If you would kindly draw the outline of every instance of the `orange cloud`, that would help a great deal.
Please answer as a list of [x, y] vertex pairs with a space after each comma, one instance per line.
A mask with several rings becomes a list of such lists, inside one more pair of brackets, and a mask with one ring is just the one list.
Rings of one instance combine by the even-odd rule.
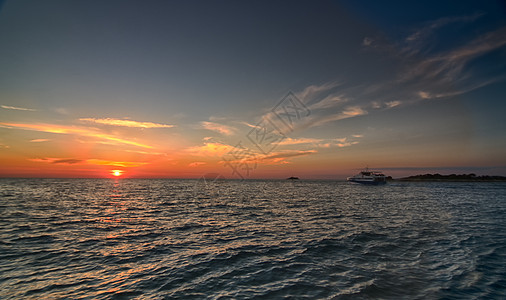
[[25, 130], [31, 130], [43, 132], [62, 134], [73, 134], [83, 136], [91, 137], [108, 141], [116, 142], [117, 143], [131, 145], [144, 148], [154, 148], [148, 145], [129, 140], [124, 139], [111, 135], [102, 133], [95, 129], [79, 127], [67, 126], [48, 124], [31, 124], [9, 123], [0, 123], [0, 125], [6, 126], [13, 127]]
[[34, 159], [28, 159], [28, 160], [36, 162], [42, 162], [54, 164], [76, 164], [84, 162], [85, 161], [80, 159], [66, 158], [36, 158]]
[[80, 121], [90, 122], [95, 123], [107, 125], [118, 126], [130, 127], [143, 128], [170, 128], [175, 126], [173, 125], [164, 124], [149, 122], [141, 122], [137, 121], [120, 119], [104, 118], [100, 119], [92, 118], [81, 118]]
[[71, 158], [36, 158], [32, 159], [27, 159], [34, 162], [41, 162], [55, 164], [77, 164], [100, 165], [113, 166], [122, 167], [137, 167], [148, 164], [144, 162], [137, 162], [115, 161], [95, 159], [87, 159], [87, 160]]
[[86, 160], [86, 164], [99, 165], [115, 166], [120, 167], [137, 167], [142, 166], [147, 164], [149, 163], [141, 162], [135, 162], [115, 161], [103, 160], [95, 159], [90, 159]]

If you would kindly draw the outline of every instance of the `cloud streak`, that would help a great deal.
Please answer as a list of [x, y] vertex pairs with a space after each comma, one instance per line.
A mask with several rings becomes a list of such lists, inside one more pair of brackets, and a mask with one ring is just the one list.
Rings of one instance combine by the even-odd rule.
[[32, 159], [27, 159], [34, 162], [41, 162], [55, 164], [69, 164], [69, 165], [81, 163], [85, 161], [85, 160], [80, 159], [66, 158], [36, 158]]
[[242, 163], [258, 165], [259, 164], [269, 165], [273, 165], [288, 164], [292, 162], [288, 161], [293, 158], [315, 154], [319, 151], [313, 149], [311, 150], [287, 150], [274, 152], [267, 154], [254, 153], [250, 153], [251, 155], [246, 156], [241, 159], [221, 161], [220, 163], [233, 164], [238, 163]]
[[200, 124], [204, 129], [214, 131], [219, 133], [225, 135], [229, 136], [234, 134], [236, 130], [233, 127], [221, 124], [215, 122], [203, 121], [204, 122], [200, 122]]
[[225, 144], [214, 142], [208, 142], [201, 146], [196, 146], [188, 148], [186, 151], [192, 154], [199, 156], [208, 156], [213, 157], [218, 156], [222, 156], [231, 151], [236, 149], [235, 147]]
[[289, 137], [285, 139], [278, 143], [279, 146], [293, 145], [308, 144], [318, 144], [322, 142], [323, 140], [324, 139], [306, 138], [289, 138]]
[[164, 124], [149, 122], [142, 122], [130, 120], [121, 119], [105, 118], [99, 119], [101, 118], [79, 118], [80, 121], [93, 123], [106, 125], [117, 126], [129, 127], [138, 128], [171, 128], [175, 125]]
[[85, 161], [87, 164], [98, 165], [112, 166], [121, 167], [127, 167], [125, 168], [132, 167], [137, 167], [142, 166], [147, 164], [149, 163], [143, 162], [139, 162], [119, 161], [104, 160], [98, 159], [89, 159]]
[[190, 167], [198, 167], [198, 166], [207, 164], [206, 162], [196, 161], [198, 162], [193, 162], [188, 165]]
[[122, 167], [128, 168], [131, 167], [136, 167], [143, 166], [149, 163], [141, 162], [117, 161], [106, 160], [98, 159], [87, 159], [65, 158], [32, 158], [34, 159], [27, 159], [34, 162], [40, 162], [54, 164], [65, 164], [69, 165], [78, 164], [94, 165]]
[[348, 106], [341, 110], [332, 114], [320, 115], [315, 115], [307, 122], [302, 126], [307, 127], [312, 127], [321, 126], [327, 123], [345, 119], [349, 118], [356, 117], [368, 114], [368, 111], [364, 110], [361, 106]]
[[312, 100], [316, 98], [320, 98], [322, 94], [328, 93], [330, 91], [341, 85], [342, 83], [338, 81], [331, 81], [333, 82], [324, 83], [320, 85], [310, 85], [300, 92], [296, 94], [299, 99], [303, 99], [307, 103], [311, 102]]
[[349, 101], [345, 96], [341, 95], [338, 95], [332, 94], [312, 104], [309, 108], [310, 110], [327, 109], [335, 107], [340, 105]]
[[408, 66], [408, 71], [400, 74], [398, 83], [407, 83], [411, 81], [422, 81], [425, 83], [432, 83], [432, 86], [448, 85], [450, 83], [455, 84], [455, 81], [462, 82], [466, 80], [469, 75], [465, 76], [463, 74], [464, 70], [471, 61], [492, 51], [500, 48], [506, 45], [506, 27], [504, 27], [482, 35], [476, 38], [464, 45], [446, 52], [430, 56]]
[[359, 143], [358, 139], [364, 137], [361, 135], [351, 135], [352, 139], [346, 137], [342, 138], [328, 139], [301, 138], [296, 139], [288, 138], [282, 141], [277, 145], [281, 146], [302, 145], [306, 144], [314, 147], [322, 148], [337, 147], [341, 148], [344, 147], [348, 147]]
[[405, 41], [411, 43], [415, 41], [419, 41], [421, 40], [424, 42], [433, 32], [442, 27], [454, 23], [470, 23], [475, 21], [484, 15], [483, 13], [477, 13], [470, 16], [463, 16], [445, 17], [432, 21], [426, 23], [426, 25], [412, 33], [407, 37], [406, 37]]
[[260, 155], [257, 159], [258, 163], [269, 164], [286, 164], [291, 162], [287, 160], [294, 158], [309, 155], [315, 154], [319, 151], [315, 150], [298, 150], [296, 151], [280, 151], [265, 155]]
[[11, 110], [28, 111], [36, 111], [36, 109], [27, 108], [11, 106], [4, 105], [0, 105], [1, 108]]
[[152, 146], [141, 143], [134, 141], [125, 139], [112, 135], [103, 133], [95, 129], [88, 128], [82, 127], [77, 127], [57, 125], [51, 124], [37, 124], [15, 123], [0, 123], [0, 125], [25, 130], [30, 130], [35, 131], [52, 133], [59, 134], [70, 134], [95, 138], [100, 140], [139, 147], [146, 148], [153, 148]]

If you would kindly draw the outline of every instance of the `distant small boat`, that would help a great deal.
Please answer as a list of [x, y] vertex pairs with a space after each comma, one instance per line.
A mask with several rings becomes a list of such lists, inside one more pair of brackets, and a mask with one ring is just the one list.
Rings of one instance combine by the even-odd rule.
[[299, 180], [299, 178], [297, 177], [292, 177], [294, 176], [287, 178], [287, 180]]
[[376, 185], [385, 184], [386, 182], [386, 176], [380, 171], [372, 171], [367, 168], [363, 171], [362, 171], [358, 174], [347, 178], [347, 181], [353, 183], [367, 184], [372, 185]]

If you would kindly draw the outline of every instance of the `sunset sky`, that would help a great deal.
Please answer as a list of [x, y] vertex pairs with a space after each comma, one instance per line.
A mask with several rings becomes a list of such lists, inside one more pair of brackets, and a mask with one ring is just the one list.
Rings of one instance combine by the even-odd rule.
[[367, 166], [397, 177], [425, 173], [466, 173], [506, 175], [506, 6], [503, 1], [242, 1], [91, 1], [16, 0], [0, 2], [0, 177], [110, 177], [114, 174], [126, 177], [198, 178], [207, 173], [218, 173], [227, 178], [287, 178], [342, 179]]

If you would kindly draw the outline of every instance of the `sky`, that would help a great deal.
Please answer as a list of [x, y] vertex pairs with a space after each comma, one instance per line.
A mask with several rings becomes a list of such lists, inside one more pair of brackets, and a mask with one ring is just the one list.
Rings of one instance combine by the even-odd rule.
[[53, 177], [200, 178], [210, 173], [229, 178], [262, 178], [341, 179], [353, 175], [366, 166], [396, 177], [429, 173], [451, 174], [506, 175], [506, 6], [503, 1], [242, 1], [196, 1], [9, 0], [0, 2], [0, 177]]

